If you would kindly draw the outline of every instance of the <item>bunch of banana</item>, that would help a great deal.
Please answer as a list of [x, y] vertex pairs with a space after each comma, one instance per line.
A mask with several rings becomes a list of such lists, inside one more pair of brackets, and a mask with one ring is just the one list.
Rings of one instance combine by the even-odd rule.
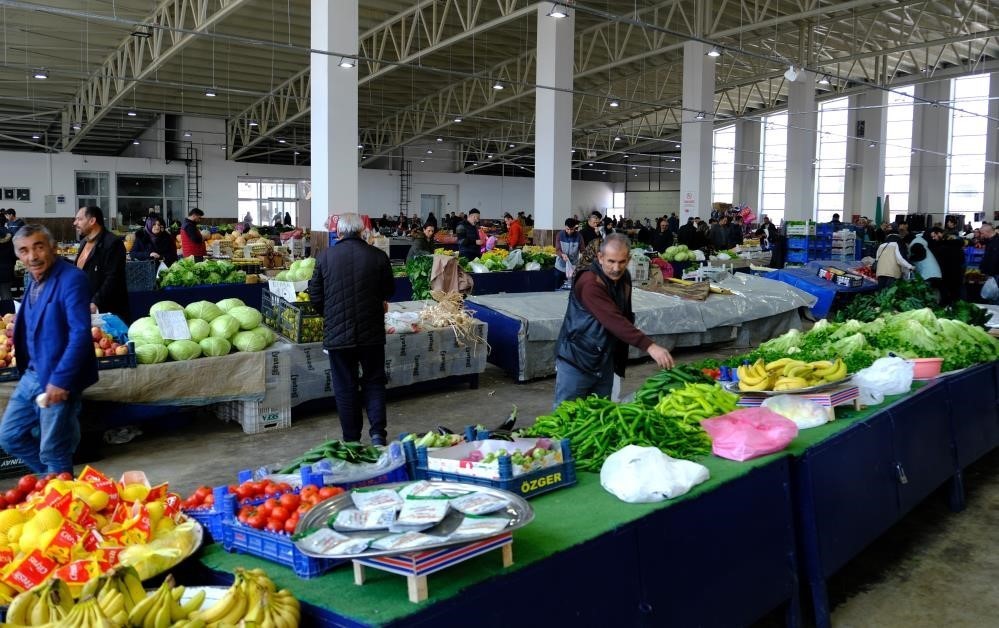
[[144, 628], [168, 628], [175, 625], [187, 626], [192, 625], [205, 625], [200, 621], [191, 616], [198, 612], [205, 599], [205, 592], [201, 589], [187, 602], [182, 605], [180, 601], [184, 591], [184, 587], [176, 587], [172, 576], [168, 575], [161, 586], [153, 593], [138, 601], [128, 614], [127, 619], [129, 625]]
[[103, 613], [96, 598], [89, 598], [73, 606], [66, 616], [62, 618], [43, 625], [47, 628], [116, 628], [117, 624], [115, 624]]
[[47, 582], [22, 593], [15, 597], [8, 609], [6, 617], [6, 624], [30, 626], [41, 626], [49, 623], [60, 624], [67, 619], [74, 606], [73, 597], [67, 584], [61, 580], [52, 579]]
[[236, 625], [257, 626], [261, 628], [297, 628], [300, 620], [300, 604], [288, 590], [279, 590], [262, 569], [236, 570], [234, 583], [217, 603], [208, 608], [192, 614], [191, 619], [203, 620], [208, 626], [224, 626], [228, 624]]
[[739, 379], [739, 389], [746, 392], [771, 390], [776, 391], [790, 391], [838, 381], [843, 379], [848, 375], [845, 363], [839, 358], [834, 361], [818, 361], [808, 362], [785, 358], [768, 363], [759, 358], [753, 365], [742, 365], [737, 368], [737, 375]]

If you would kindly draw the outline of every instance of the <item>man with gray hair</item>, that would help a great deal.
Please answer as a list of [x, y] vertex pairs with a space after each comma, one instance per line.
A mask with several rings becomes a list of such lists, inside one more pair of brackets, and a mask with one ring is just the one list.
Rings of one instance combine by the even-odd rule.
[[330, 358], [332, 383], [344, 441], [360, 442], [363, 425], [361, 402], [365, 405], [370, 425], [369, 434], [373, 445], [385, 445], [387, 437], [385, 357], [385, 337], [384, 314], [394, 290], [394, 282], [389, 259], [384, 252], [365, 242], [360, 236], [364, 226], [357, 213], [347, 213], [340, 216], [337, 226], [338, 240], [336, 245], [323, 251], [318, 258], [314, 274], [309, 285], [310, 299], [324, 317], [324, 347]]
[[612, 233], [602, 240], [597, 257], [590, 266], [578, 269], [574, 279], [563, 324], [556, 345], [556, 359], [555, 408], [563, 401], [586, 397], [592, 394], [609, 397], [612, 391], [614, 374], [624, 377], [629, 344], [647, 352], [661, 368], [672, 368], [674, 361], [668, 350], [656, 344], [634, 325], [634, 316], [631, 305], [632, 283], [627, 268], [630, 258], [630, 242], [624, 234]]
[[13, 239], [16, 254], [26, 267], [29, 277], [23, 301], [15, 322], [14, 337], [16, 364], [21, 376], [0, 422], [0, 447], [10, 455], [18, 457], [37, 474], [72, 472], [74, 454], [80, 440], [79, 415], [83, 390], [98, 381], [97, 365], [92, 343], [90, 312], [90, 288], [85, 273], [56, 255], [54, 239], [44, 226], [29, 224], [18, 230]]

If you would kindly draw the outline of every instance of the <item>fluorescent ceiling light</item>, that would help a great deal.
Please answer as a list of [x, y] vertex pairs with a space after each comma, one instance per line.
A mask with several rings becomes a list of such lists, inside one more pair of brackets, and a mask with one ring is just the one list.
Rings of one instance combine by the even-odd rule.
[[82, 128], [81, 124], [77, 123], [75, 123], [72, 125], [72, 129], [76, 131], [80, 131]]
[[620, 103], [616, 100], [611, 100], [608, 106], [614, 108], [620, 107]]
[[277, 140], [277, 142], [281, 144], [285, 144], [286, 143], [286, 139], [283, 137], [278, 137]]
[[192, 133], [190, 131], [186, 131], [183, 133], [183, 137], [186, 138], [190, 138], [192, 137]]
[[132, 143], [134, 145], [139, 145], [140, 143], [141, 142], [137, 139], [135, 140], [133, 140]]
[[564, 18], [568, 16], [568, 14], [565, 9], [558, 5], [556, 5], [548, 12], [547, 16], [558, 19]]
[[799, 73], [797, 69], [792, 65], [784, 74], [784, 76], [789, 82], [793, 82], [797, 80]]
[[41, 136], [37, 134], [34, 134], [31, 136], [33, 140], [37, 140], [41, 139]]
[[426, 152], [426, 154], [430, 155], [433, 154], [433, 150], [429, 149]]
[[131, 109], [127, 111], [126, 115], [130, 117], [135, 117], [137, 116], [137, 112], [134, 110]]
[[492, 85], [492, 89], [495, 90], [500, 91], [504, 89], [504, 85], [501, 82], [497, 81]]
[[359, 149], [363, 149], [363, 144], [358, 144], [357, 147]]
[[257, 121], [255, 120], [249, 120], [248, 125], [250, 127], [258, 127], [259, 125]]
[[461, 123], [463, 120], [463, 118], [461, 117], [455, 117], [453, 120], [454, 123]]
[[214, 89], [215, 88], [210, 88], [206, 90], [204, 95], [207, 97], [216, 97], [216, 93]]
[[442, 143], [444, 141], [442, 137], [437, 137], [436, 140], [437, 143]]
[[713, 46], [706, 54], [706, 56], [716, 58], [721, 56], [721, 52], [718, 48], [717, 46]]
[[346, 69], [349, 69], [355, 67], [355, 61], [348, 57], [341, 57], [338, 63], [339, 67]]
[[822, 85], [826, 85], [830, 84], [830, 79], [828, 75], [823, 75], [818, 82], [818, 84]]
[[620, 141], [622, 141], [621, 140], [620, 136], [615, 136], [614, 139], [615, 142]]
[[33, 76], [35, 79], [42, 80], [49, 78], [49, 73], [47, 69], [43, 68], [38, 68], [33, 71]]

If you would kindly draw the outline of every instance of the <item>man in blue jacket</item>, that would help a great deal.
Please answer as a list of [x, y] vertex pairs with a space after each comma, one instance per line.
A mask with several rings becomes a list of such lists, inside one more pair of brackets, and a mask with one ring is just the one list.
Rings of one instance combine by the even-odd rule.
[[37, 474], [73, 472], [73, 456], [80, 440], [79, 415], [83, 390], [98, 381], [97, 364], [92, 342], [90, 315], [90, 290], [86, 274], [56, 255], [54, 238], [44, 226], [27, 224], [17, 232], [13, 241], [16, 254], [26, 267], [30, 276], [15, 324], [14, 338], [17, 366], [22, 375], [0, 423], [0, 446], [6, 453], [19, 458]]

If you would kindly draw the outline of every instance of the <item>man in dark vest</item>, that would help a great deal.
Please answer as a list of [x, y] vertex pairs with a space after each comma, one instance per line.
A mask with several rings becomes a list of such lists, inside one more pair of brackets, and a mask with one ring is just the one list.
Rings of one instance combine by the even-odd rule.
[[672, 368], [674, 361], [668, 350], [656, 344], [634, 325], [634, 316], [631, 305], [632, 283], [627, 268], [630, 258], [630, 243], [626, 235], [614, 233], [604, 237], [598, 255], [589, 267], [580, 268], [575, 275], [564, 320], [556, 346], [556, 363], [555, 406], [566, 400], [581, 398], [594, 394], [606, 397], [611, 395], [614, 375], [624, 376], [629, 344], [648, 353], [661, 368]]

